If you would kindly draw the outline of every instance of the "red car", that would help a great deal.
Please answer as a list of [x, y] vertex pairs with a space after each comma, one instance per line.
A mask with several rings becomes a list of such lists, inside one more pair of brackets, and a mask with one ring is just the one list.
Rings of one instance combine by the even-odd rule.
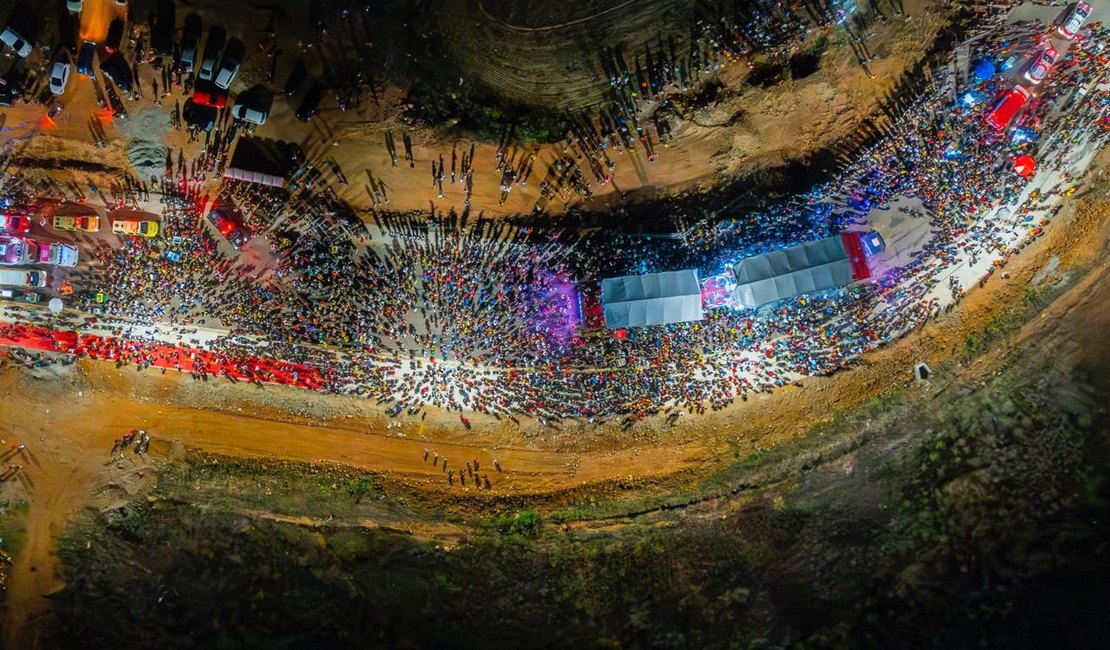
[[1058, 52], [1055, 48], [1048, 46], [1042, 50], [1030, 64], [1024, 75], [1027, 80], [1034, 84], [1039, 84], [1051, 71], [1052, 67], [1058, 58]]
[[252, 235], [248, 229], [241, 223], [242, 215], [237, 207], [227, 204], [221, 204], [214, 208], [208, 215], [208, 219], [220, 234], [237, 250], [241, 250], [246, 243], [251, 239]]
[[997, 131], [1001, 132], [1011, 123], [1016, 116], [1026, 105], [1031, 97], [1031, 93], [1021, 86], [1015, 86], [1003, 95], [995, 106], [987, 115], [984, 121]]
[[212, 107], [217, 109], [222, 108], [227, 105], [228, 95], [227, 91], [221, 91], [217, 89], [198, 89], [194, 92], [193, 101], [198, 104]]
[[16, 232], [25, 233], [29, 232], [31, 228], [31, 222], [29, 218], [25, 216], [0, 214], [0, 229]]

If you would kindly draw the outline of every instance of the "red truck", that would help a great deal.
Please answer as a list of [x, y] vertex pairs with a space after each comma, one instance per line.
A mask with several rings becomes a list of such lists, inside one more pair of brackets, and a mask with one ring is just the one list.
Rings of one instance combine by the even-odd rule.
[[985, 123], [1000, 132], [1007, 128], [1016, 116], [1026, 105], [1032, 96], [1025, 88], [1016, 85], [1000, 98], [995, 106], [984, 119]]

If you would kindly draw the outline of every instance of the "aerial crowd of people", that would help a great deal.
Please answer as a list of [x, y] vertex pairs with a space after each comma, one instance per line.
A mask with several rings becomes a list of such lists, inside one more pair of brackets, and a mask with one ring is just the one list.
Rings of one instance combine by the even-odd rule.
[[[1013, 172], [1014, 157], [1035, 152], [1042, 168], [1068, 168], [1078, 147], [1099, 148], [1106, 141], [1110, 99], [1104, 90], [1075, 95], [1098, 75], [1106, 30], [1096, 24], [1089, 38], [1073, 47], [1048, 80], [1015, 137], [985, 130], [981, 117], [1008, 81], [1005, 75], [965, 82], [960, 90], [988, 100], [953, 104], [941, 82], [928, 89], [891, 125], [887, 134], [832, 180], [800, 195], [724, 220], [706, 220], [687, 230], [679, 247], [670, 242], [613, 238], [568, 229], [525, 227], [455, 213], [374, 213], [366, 224], [353, 217], [333, 194], [300, 187], [294, 192], [227, 180], [216, 202], [234, 202], [259, 241], [251, 255], [226, 250], [206, 224], [211, 202], [184, 167], [162, 185], [163, 232], [175, 242], [170, 255], [163, 244], [132, 236], [119, 248], [103, 245], [83, 282], [93, 288], [78, 301], [82, 311], [177, 329], [204, 328], [219, 334], [189, 343], [217, 356], [187, 368], [200, 380], [212, 375], [290, 383], [373, 398], [392, 416], [422, 414], [427, 407], [505, 417], [532, 416], [553, 427], [566, 417], [597, 423], [617, 419], [628, 426], [649, 415], [705, 412], [812, 375], [832, 372], [938, 315], [966, 290], [951, 272], [954, 267], [988, 261], [987, 275], [1041, 233], [1053, 213], [1040, 209], [1078, 182], [1070, 177], [1041, 193], [1022, 194], [1028, 180]], [[902, 196], [916, 200], [924, 209], [900, 207], [906, 218], [928, 221], [930, 239], [906, 263], [875, 280], [822, 294], [801, 296], [760, 310], [712, 309], [704, 321], [638, 329], [621, 340], [579, 322], [578, 287], [609, 275], [697, 266], [703, 277], [718, 273], [741, 256], [864, 226], [872, 209], [890, 209]], [[120, 337], [72, 352], [143, 366], [169, 354], [157, 336]], [[1019, 26], [1000, 29], [977, 46], [976, 56], [999, 58], [1023, 42]], [[252, 372], [259, 358], [280, 359], [279, 371]]]

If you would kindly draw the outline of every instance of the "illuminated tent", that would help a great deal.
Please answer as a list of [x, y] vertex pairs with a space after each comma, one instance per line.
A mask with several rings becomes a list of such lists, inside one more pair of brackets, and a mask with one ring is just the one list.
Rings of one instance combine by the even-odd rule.
[[606, 326], [610, 328], [638, 327], [700, 320], [704, 318], [699, 280], [695, 269], [635, 276], [626, 276], [601, 280], [601, 300]]
[[740, 308], [752, 308], [808, 293], [846, 285], [853, 281], [852, 261], [846, 251], [840, 235], [766, 253], [741, 260], [734, 267], [737, 285], [733, 295], [733, 303]]

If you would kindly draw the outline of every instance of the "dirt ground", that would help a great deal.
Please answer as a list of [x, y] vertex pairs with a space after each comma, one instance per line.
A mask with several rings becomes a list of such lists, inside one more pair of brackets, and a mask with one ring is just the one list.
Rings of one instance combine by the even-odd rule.
[[[444, 183], [444, 198], [439, 199], [430, 181], [431, 165], [457, 148], [460, 155], [474, 147], [474, 191], [469, 208], [488, 216], [530, 214], [539, 208], [551, 215], [570, 209], [605, 210], [634, 201], [649, 200], [683, 192], [706, 190], [761, 168], [774, 167], [854, 137], [866, 120], [882, 121], [881, 103], [886, 102], [903, 74], [919, 61], [944, 22], [929, 0], [905, 2], [911, 21], [876, 25], [869, 45], [879, 58], [870, 64], [871, 78], [855, 61], [842, 33], [829, 32], [828, 45], [814, 73], [761, 88], [744, 82], [752, 66], [769, 63], [766, 57], [730, 62], [718, 73], [722, 87], [715, 102], [704, 108], [678, 107], [672, 140], [658, 147], [659, 158], [649, 165], [644, 151], [618, 153], [612, 184], [593, 187], [595, 197], [585, 204], [577, 197], [548, 203], [538, 193], [547, 168], [563, 155], [562, 144], [539, 146], [518, 153], [537, 156], [527, 187], [515, 186], [504, 205], [499, 203], [500, 173], [495, 170], [498, 143], [458, 140], [432, 129], [409, 129], [397, 123], [404, 107], [404, 95], [396, 85], [382, 88], [377, 102], [365, 101], [361, 109], [341, 112], [329, 94], [316, 118], [306, 125], [293, 117], [296, 101], [276, 96], [268, 122], [256, 129], [256, 135], [300, 143], [312, 161], [336, 161], [349, 183], [331, 179], [338, 195], [358, 210], [370, 210], [373, 181], [385, 184], [386, 211], [465, 209], [463, 183]], [[62, 98], [66, 108], [52, 120], [46, 117], [46, 106], [31, 103], [0, 110], [4, 136], [21, 143], [14, 167], [50, 177], [83, 192], [91, 181], [106, 189], [131, 171], [125, 152], [131, 139], [119, 131], [120, 122], [96, 107], [92, 80], [75, 74]], [[304, 49], [295, 42], [282, 42], [273, 82], [264, 81], [272, 59], [258, 51], [259, 30], [230, 26], [229, 33], [243, 39], [251, 53], [232, 87], [232, 96], [259, 84], [280, 87]], [[155, 107], [151, 87], [155, 73], [145, 64], [139, 69], [144, 98], [126, 105], [132, 116], [151, 107], [168, 112], [185, 101], [180, 87]], [[250, 3], [253, 9], [242, 9], [238, 19], [262, 26], [270, 21], [270, 9], [278, 10], [277, 31], [280, 35], [295, 34], [296, 15], [282, 13], [282, 8]], [[88, 0], [80, 31], [93, 36], [107, 29], [115, 5], [107, 0]], [[394, 167], [384, 142], [388, 130], [399, 144], [403, 132], [412, 136], [414, 163], [411, 169], [404, 158]], [[162, 143], [191, 161], [200, 151], [201, 143], [188, 143], [185, 131], [167, 130]], [[91, 118], [102, 122], [108, 135], [108, 146], [96, 149], [88, 124]], [[202, 2], [179, 7], [179, 25], [190, 8], [222, 17], [218, 8]], [[595, 56], [583, 54], [580, 65], [593, 64]]]

